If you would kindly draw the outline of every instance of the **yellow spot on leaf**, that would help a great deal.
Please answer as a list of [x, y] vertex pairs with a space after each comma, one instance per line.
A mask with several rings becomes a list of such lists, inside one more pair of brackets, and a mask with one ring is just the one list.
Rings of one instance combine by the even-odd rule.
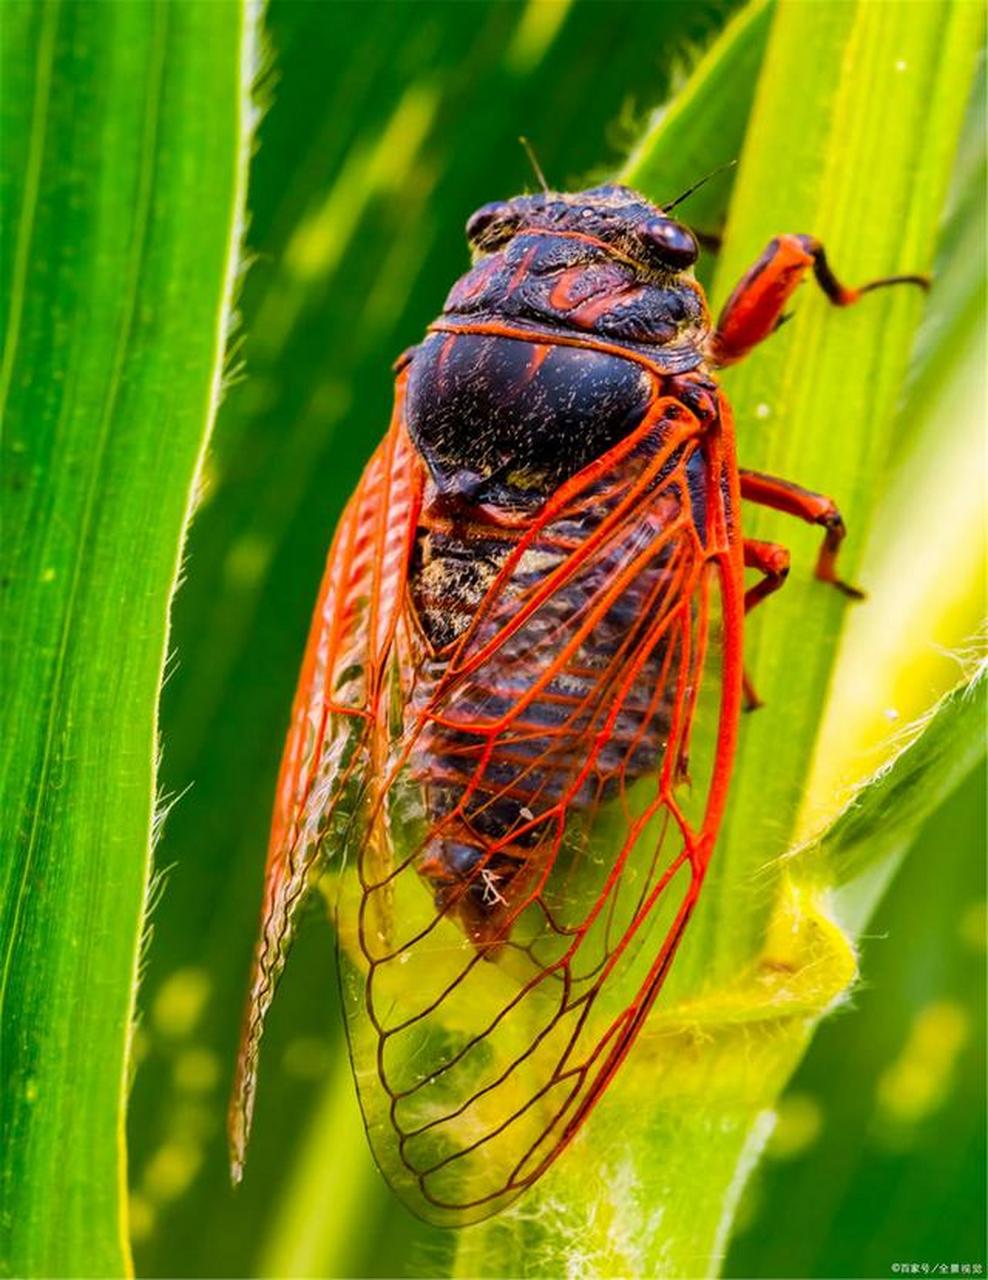
[[962, 913], [959, 925], [959, 935], [964, 946], [978, 953], [984, 953], [988, 944], [988, 903], [981, 901], [972, 904]]
[[927, 1005], [917, 1014], [902, 1052], [880, 1078], [877, 1087], [878, 1108], [882, 1118], [897, 1125], [914, 1125], [939, 1109], [949, 1094], [956, 1061], [969, 1036], [969, 1021], [965, 1010], [955, 1002], [941, 1001]]
[[778, 1160], [790, 1160], [802, 1154], [817, 1141], [823, 1126], [823, 1113], [819, 1102], [810, 1094], [795, 1092], [782, 1097], [777, 1110], [777, 1123], [766, 1148], [766, 1155]]
[[271, 546], [267, 541], [252, 534], [246, 534], [233, 544], [226, 558], [224, 566], [224, 574], [229, 583], [235, 587], [250, 587], [260, 580], [266, 570], [271, 555]]
[[539, 64], [559, 32], [571, 7], [571, 0], [528, 0], [505, 55], [505, 64], [510, 71], [519, 75], [530, 71]]
[[220, 1065], [217, 1056], [211, 1051], [201, 1048], [193, 1048], [184, 1051], [177, 1056], [174, 1065], [174, 1079], [177, 1088], [183, 1091], [195, 1093], [203, 1093], [214, 1089], [219, 1079]]
[[204, 970], [189, 967], [177, 970], [162, 982], [154, 998], [151, 1008], [151, 1022], [157, 1032], [170, 1038], [183, 1038], [189, 1035], [200, 1018], [210, 993], [210, 980]]
[[358, 226], [365, 209], [373, 197], [400, 189], [418, 157], [418, 152], [431, 125], [438, 105], [438, 94], [433, 86], [419, 82], [409, 87], [373, 146], [366, 149], [358, 145], [320, 206], [300, 223], [287, 247], [284, 263], [299, 280], [325, 278], [335, 270]]
[[129, 1227], [131, 1239], [136, 1242], [144, 1241], [152, 1235], [156, 1222], [156, 1214], [153, 1206], [147, 1198], [139, 1193], [132, 1193], [129, 1200]]
[[160, 1202], [177, 1198], [188, 1188], [199, 1169], [202, 1162], [202, 1149], [199, 1144], [185, 1141], [170, 1141], [161, 1146], [152, 1156], [145, 1167], [141, 1188], [151, 1200]]

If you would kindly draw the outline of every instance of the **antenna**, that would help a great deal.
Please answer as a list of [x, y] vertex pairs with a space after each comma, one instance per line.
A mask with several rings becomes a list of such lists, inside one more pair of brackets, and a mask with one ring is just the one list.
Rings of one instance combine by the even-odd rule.
[[684, 191], [669, 204], [660, 206], [665, 214], [670, 212], [707, 183], [714, 177], [723, 172], [736, 166], [738, 160], [733, 160], [725, 164], [717, 167]]
[[537, 179], [542, 189], [545, 194], [550, 194], [550, 190], [531, 144], [528, 138], [524, 136], [520, 136], [519, 141], [525, 151]]

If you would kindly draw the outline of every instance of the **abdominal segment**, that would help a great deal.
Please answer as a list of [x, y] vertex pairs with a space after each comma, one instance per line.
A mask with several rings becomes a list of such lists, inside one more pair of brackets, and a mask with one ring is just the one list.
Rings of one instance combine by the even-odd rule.
[[455, 919], [480, 950], [491, 954], [510, 938], [519, 914], [534, 904], [547, 913], [553, 910], [546, 883], [574, 828], [647, 774], [659, 775], [670, 752], [671, 781], [685, 768], [686, 740], [678, 725], [697, 675], [688, 640], [693, 627], [691, 599], [703, 561], [703, 454], [696, 439], [670, 445], [668, 424], [659, 424], [613, 473], [595, 478], [565, 509], [526, 536], [473, 519], [422, 516], [410, 579], [410, 593], [422, 638], [419, 673], [406, 715], [420, 721], [410, 765], [424, 798], [427, 835], [417, 855], [417, 869], [432, 889], [438, 911]]

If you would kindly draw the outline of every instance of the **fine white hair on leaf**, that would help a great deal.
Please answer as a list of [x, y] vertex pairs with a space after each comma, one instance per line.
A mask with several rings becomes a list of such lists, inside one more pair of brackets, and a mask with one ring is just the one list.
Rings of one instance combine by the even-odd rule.
[[750, 1129], [730, 1183], [724, 1196], [722, 1210], [715, 1235], [711, 1258], [714, 1263], [720, 1263], [725, 1255], [734, 1219], [741, 1196], [751, 1174], [757, 1165], [767, 1142], [776, 1125], [777, 1115], [774, 1110], [766, 1109], [756, 1115]]

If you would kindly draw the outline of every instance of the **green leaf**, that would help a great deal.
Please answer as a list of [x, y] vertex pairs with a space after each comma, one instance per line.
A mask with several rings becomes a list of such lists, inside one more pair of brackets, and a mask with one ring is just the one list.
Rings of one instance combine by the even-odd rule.
[[[794, 878], [835, 889], [902, 854], [921, 825], [971, 772], [985, 754], [986, 692], [988, 688], [988, 665], [983, 665], [972, 678], [957, 685], [936, 704], [924, 719], [907, 729], [899, 751], [876, 775], [860, 786], [833, 823], [825, 831], [787, 855], [788, 870]], [[846, 926], [858, 934], [870, 911], [857, 911], [858, 919]]]
[[670, 103], [658, 110], [618, 175], [619, 180], [646, 193], [660, 204], [667, 204], [688, 187], [710, 177], [682, 206], [681, 215], [692, 227], [715, 234], [721, 230], [735, 173], [716, 174], [719, 167], [733, 165], [740, 155], [775, 7], [775, 0], [754, 0], [732, 19], [697, 64], [686, 84]]
[[140, 939], [150, 863], [156, 744], [156, 703], [166, 656], [168, 610], [206, 437], [216, 409], [237, 259], [251, 118], [252, 23], [241, 4], [71, 5], [53, 1], [7, 6], [3, 45], [2, 310], [5, 334], [0, 380], [6, 496], [3, 559], [5, 688], [0, 783], [0, 1037], [2, 1092], [2, 1271], [18, 1275], [119, 1275], [128, 1271], [123, 1124]]

